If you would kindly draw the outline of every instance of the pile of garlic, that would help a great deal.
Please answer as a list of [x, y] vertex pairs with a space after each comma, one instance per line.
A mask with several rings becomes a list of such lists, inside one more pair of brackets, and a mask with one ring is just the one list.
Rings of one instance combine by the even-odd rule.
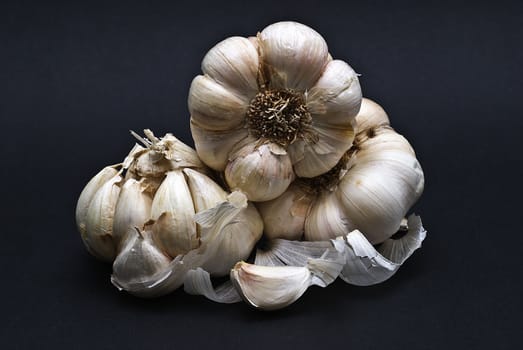
[[[362, 97], [358, 76], [347, 63], [332, 58], [322, 37], [310, 27], [294, 22], [278, 22], [267, 27], [255, 37], [231, 37], [219, 43], [208, 52], [202, 63], [203, 74], [192, 80], [188, 101], [196, 151], [169, 134], [159, 139], [149, 130], [145, 130], [145, 138], [133, 133], [139, 141], [122, 163], [104, 168], [84, 187], [77, 204], [76, 221], [84, 243], [92, 255], [113, 264], [112, 282], [117, 288], [141, 297], [154, 297], [166, 294], [183, 285], [186, 292], [201, 295], [218, 302], [231, 303], [243, 300], [257, 308], [268, 310], [279, 309], [296, 301], [311, 285], [326, 286], [339, 277], [348, 283], [362, 286], [380, 283], [391, 277], [403, 263], [421, 245], [426, 233], [418, 216], [404, 217], [423, 192], [424, 174], [408, 141], [392, 129], [387, 114], [377, 103]], [[210, 277], [229, 276], [230, 280], [215, 288]], [[407, 231], [399, 238], [391, 238], [397, 231]]]

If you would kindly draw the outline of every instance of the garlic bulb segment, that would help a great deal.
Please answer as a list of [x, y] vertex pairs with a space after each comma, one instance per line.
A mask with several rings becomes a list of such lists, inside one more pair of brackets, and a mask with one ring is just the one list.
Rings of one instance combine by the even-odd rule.
[[289, 89], [303, 91], [311, 87], [318, 79], [328, 61], [328, 48], [326, 43], [322, 36], [308, 26], [295, 22], [286, 21], [272, 24], [265, 28], [258, 36], [260, 44], [261, 54], [263, 60], [262, 64], [266, 65], [272, 75], [271, 82], [274, 83], [272, 87], [282, 89]]
[[163, 254], [160, 250], [155, 247], [153, 242], [148, 238], [138, 229], [134, 227], [134, 232], [129, 233], [128, 239], [125, 243], [123, 248], [116, 258], [113, 264], [113, 273], [112, 278], [122, 284], [131, 284], [142, 283], [155, 274], [167, 268], [171, 260], [170, 258]]
[[243, 262], [240, 262], [235, 265], [230, 274], [231, 279], [237, 290], [245, 301], [254, 307], [266, 310], [276, 310], [287, 306], [296, 301], [307, 289], [311, 282], [311, 273], [307, 267], [281, 266], [264, 266], [254, 265]]
[[113, 220], [116, 203], [120, 192], [119, 182], [122, 180], [121, 176], [117, 175], [104, 183], [94, 196], [88, 208], [86, 219], [85, 232], [81, 235], [84, 243], [90, 253], [101, 260], [112, 262], [116, 255], [116, 246], [112, 236], [113, 230]]
[[282, 195], [272, 200], [258, 203], [256, 205], [263, 219], [264, 225], [264, 234], [269, 239], [282, 238], [290, 240], [297, 240], [302, 237], [305, 220], [308, 215], [311, 203], [314, 197], [299, 184], [293, 182], [289, 187]]
[[119, 173], [115, 166], [108, 166], [104, 168], [91, 179], [84, 188], [81, 193], [78, 200], [75, 213], [76, 222], [78, 230], [84, 237], [86, 229], [87, 212], [90, 204], [93, 198], [100, 188], [111, 179], [115, 177]]
[[239, 95], [244, 95], [250, 100], [255, 96], [258, 90], [257, 79], [258, 68], [259, 64], [257, 48], [247, 38], [239, 37], [231, 37], [222, 41], [216, 45], [207, 53], [202, 62], [202, 69], [203, 73], [209, 76], [221, 85], [228, 88]]
[[249, 256], [257, 241], [261, 238], [263, 230], [263, 222], [256, 209], [252, 204], [247, 202], [246, 196], [240, 192], [234, 192], [227, 196], [227, 201], [220, 203], [214, 207], [196, 214], [195, 219], [198, 224], [202, 227], [202, 245], [200, 250], [204, 255], [203, 261], [201, 267], [214, 276], [223, 276], [229, 273], [230, 269], [237, 261], [245, 259]]
[[[406, 147], [402, 149], [390, 147], [397, 141], [409, 144], [406, 140], [391, 130], [385, 130], [371, 139], [375, 146], [357, 151], [351, 160], [351, 167], [341, 181], [338, 188], [337, 194], [345, 214], [351, 224], [365, 234], [372, 244], [381, 243], [398, 231], [402, 219], [422, 193], [424, 182], [423, 172], [414, 155], [407, 151]], [[387, 143], [377, 143], [380, 138], [385, 138], [392, 136]]]
[[122, 186], [115, 208], [113, 224], [113, 238], [119, 252], [121, 249], [128, 237], [136, 237], [136, 227], [141, 228], [145, 222], [149, 221], [152, 202], [152, 198], [145, 192], [146, 188], [144, 187], [143, 183], [134, 179], [128, 179]]
[[390, 125], [390, 122], [388, 116], [384, 110], [380, 105], [373, 101], [367, 98], [363, 98], [361, 102], [361, 107], [355, 119], [355, 122], [357, 126], [357, 131], [358, 133], [382, 126], [386, 126]]
[[151, 209], [151, 218], [156, 221], [153, 228], [155, 243], [164, 251], [172, 257], [185, 253], [199, 246], [199, 241], [196, 229], [196, 225], [193, 219], [195, 213], [190, 191], [182, 171], [180, 170], [174, 170], [168, 172], [163, 182], [156, 193], [153, 199]]
[[242, 124], [244, 115], [247, 111], [249, 100], [247, 96], [238, 96], [221, 85], [208, 76], [197, 76], [192, 82], [189, 93], [188, 103], [192, 121], [197, 124], [209, 130], [227, 130], [235, 128]]
[[331, 126], [348, 126], [350, 121], [358, 114], [362, 100], [362, 93], [357, 74], [346, 62], [339, 60], [333, 60], [328, 63], [321, 77], [315, 84], [306, 94], [307, 107], [316, 123]]
[[352, 230], [351, 224], [349, 223], [341, 209], [341, 205], [338, 200], [336, 195], [334, 192], [326, 191], [319, 195], [312, 205], [310, 212], [305, 221], [304, 230], [306, 240], [311, 241], [329, 240], [346, 234]]
[[380, 283], [386, 280], [396, 273], [400, 266], [411, 256], [414, 251], [420, 247], [426, 236], [426, 231], [423, 227], [420, 217], [412, 215], [408, 219], [408, 232], [402, 237], [398, 239], [388, 239], [376, 250], [360, 231], [354, 231], [343, 237], [337, 238], [337, 243], [344, 242], [347, 248], [346, 250], [347, 256], [345, 265], [339, 276], [348, 283], [361, 286], [366, 286]]
[[[191, 114], [191, 129], [198, 154], [206, 164], [216, 170], [225, 172], [228, 186], [233, 189], [243, 191], [250, 200], [258, 202], [270, 200], [282, 194], [293, 177], [314, 177], [329, 171], [351, 146], [354, 138], [353, 120], [359, 109], [361, 101], [361, 91], [357, 75], [349, 65], [330, 56], [324, 39], [313, 29], [295, 22], [280, 22], [268, 26], [255, 37], [244, 38], [234, 37], [222, 41], [209, 51], [202, 63], [203, 74], [193, 80], [189, 94], [188, 103]], [[258, 159], [269, 156], [263, 145], [280, 148], [269, 161]], [[276, 169], [285, 180], [274, 181]], [[251, 163], [260, 162], [256, 172], [251, 171]], [[249, 155], [253, 150], [262, 150], [261, 155]]]
[[316, 138], [312, 141], [308, 140], [300, 140], [290, 145], [288, 149], [296, 176], [310, 178], [322, 175], [332, 169], [340, 160], [346, 151], [351, 147], [354, 136], [353, 125], [349, 122], [346, 127], [330, 127], [319, 125], [314, 126]]
[[248, 134], [248, 130], [242, 127], [237, 129], [222, 131], [215, 131], [207, 130], [199, 126], [193, 120], [192, 119], [190, 123], [192, 136], [195, 141], [196, 150], [200, 156], [203, 162], [213, 169], [219, 171], [224, 171], [229, 159], [229, 155], [236, 144], [247, 138]]
[[294, 178], [291, 161], [287, 153], [279, 145], [272, 143], [267, 143], [257, 147], [253, 144], [249, 144], [238, 150], [232, 157], [225, 170], [225, 178], [232, 190], [241, 190], [246, 194], [249, 200], [256, 201], [264, 201], [276, 198], [285, 191]]

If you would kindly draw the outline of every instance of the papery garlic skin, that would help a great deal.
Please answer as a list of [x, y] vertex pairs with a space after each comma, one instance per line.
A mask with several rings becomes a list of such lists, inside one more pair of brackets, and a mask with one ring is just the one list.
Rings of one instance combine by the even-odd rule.
[[[255, 37], [248, 38], [232, 37], [224, 40], [211, 49], [203, 59], [202, 68], [205, 75], [198, 76], [193, 80], [189, 94], [188, 103], [191, 114], [191, 129], [198, 154], [207, 165], [218, 171], [225, 171], [227, 183], [231, 189], [243, 191], [253, 201], [267, 201], [275, 198], [285, 191], [294, 177], [314, 177], [330, 170], [350, 147], [354, 137], [353, 120], [360, 108], [361, 92], [357, 75], [345, 62], [331, 59], [325, 41], [315, 30], [295, 22], [278, 22], [267, 27]], [[268, 144], [271, 149], [277, 145], [281, 148], [272, 159], [265, 148]], [[258, 148], [263, 156], [258, 158], [254, 152]], [[279, 170], [283, 174], [278, 177], [275, 170]], [[255, 174], [249, 169], [258, 169]]]
[[[337, 167], [325, 174], [310, 180], [298, 179], [296, 183], [302, 183], [309, 190], [310, 202], [301, 204], [301, 211], [309, 214], [305, 217], [296, 217], [287, 208], [299, 205], [289, 200], [290, 196], [287, 192], [273, 200], [258, 204], [261, 213], [271, 238], [282, 238], [297, 239], [303, 234], [305, 239], [313, 241], [331, 239], [356, 229], [360, 230], [373, 245], [382, 242], [398, 231], [401, 221], [420, 196], [424, 186], [424, 175], [413, 149], [407, 140], [392, 129], [389, 125], [389, 119], [383, 108], [373, 101], [364, 98], [360, 111], [355, 119], [357, 133], [354, 146], [346, 154]], [[283, 209], [276, 215], [279, 222], [293, 222], [286, 230], [273, 229], [271, 212], [265, 208], [278, 208]], [[294, 183], [287, 191], [295, 187]]]
[[113, 278], [126, 281], [129, 283], [139, 283], [168, 267], [171, 259], [159, 250], [150, 239], [150, 233], [141, 232], [139, 229], [135, 228], [134, 234], [130, 232], [121, 252], [117, 256], [113, 264]]

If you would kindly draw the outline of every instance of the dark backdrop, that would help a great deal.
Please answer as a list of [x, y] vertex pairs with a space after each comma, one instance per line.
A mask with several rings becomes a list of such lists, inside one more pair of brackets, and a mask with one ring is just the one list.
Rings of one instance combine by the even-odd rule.
[[[294, 2], [259, 0], [233, 3], [192, 1], [180, 3], [29, 3], [3, 4], [0, 13], [1, 202], [2, 206], [0, 348], [106, 348], [111, 347], [186, 348], [190, 345], [224, 348], [333, 348], [338, 345], [348, 349], [515, 349], [520, 341], [522, 303], [521, 262], [521, 166], [523, 27], [523, 7], [516, 2], [471, 3], [441, 2], [316, 1], [306, 0]], [[298, 20], [313, 27], [326, 38], [333, 56], [348, 61], [361, 75], [363, 94], [380, 102], [387, 110], [395, 128], [413, 143], [426, 175], [426, 191], [414, 209], [422, 216], [429, 235], [423, 245], [389, 282], [361, 289], [338, 281], [326, 289], [312, 287], [297, 303], [282, 311], [270, 313], [255, 311], [243, 304], [221, 305], [179, 291], [157, 300], [141, 300], [117, 291], [109, 282], [110, 268], [87, 255], [74, 225], [75, 201], [86, 182], [103, 166], [120, 161], [134, 143], [127, 130], [153, 129], [158, 135], [170, 131], [192, 146], [186, 100], [190, 82], [200, 71], [201, 58], [215, 43], [231, 35], [248, 36], [278, 20]]]

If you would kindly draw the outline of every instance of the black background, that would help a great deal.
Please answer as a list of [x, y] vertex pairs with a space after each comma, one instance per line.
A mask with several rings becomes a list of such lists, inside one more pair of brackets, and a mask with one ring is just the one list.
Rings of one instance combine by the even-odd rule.
[[[1, 202], [2, 206], [0, 348], [68, 347], [75, 348], [143, 347], [154, 348], [186, 348], [190, 345], [224, 348], [286, 348], [409, 349], [508, 349], [520, 346], [522, 304], [521, 153], [522, 110], [523, 12], [518, 2], [462, 3], [436, 1], [424, 3], [361, 1], [260, 1], [234, 3], [191, 1], [182, 3], [29, 3], [3, 4], [0, 13]], [[201, 58], [215, 43], [231, 35], [249, 36], [278, 20], [298, 20], [318, 30], [326, 39], [333, 56], [347, 61], [359, 74], [364, 95], [380, 102], [386, 109], [396, 130], [406, 136], [415, 148], [426, 175], [426, 190], [414, 210], [421, 215], [429, 234], [421, 250], [417, 251], [390, 281], [373, 287], [354, 287], [339, 281], [325, 289], [314, 287], [288, 309], [270, 313], [255, 311], [244, 304], [222, 305], [179, 291], [157, 300], [143, 300], [118, 292], [109, 282], [110, 268], [87, 255], [74, 225], [74, 207], [82, 187], [102, 166], [119, 162], [134, 143], [127, 130], [153, 129], [158, 136], [170, 131], [192, 146], [186, 100], [190, 82], [200, 71]]]

